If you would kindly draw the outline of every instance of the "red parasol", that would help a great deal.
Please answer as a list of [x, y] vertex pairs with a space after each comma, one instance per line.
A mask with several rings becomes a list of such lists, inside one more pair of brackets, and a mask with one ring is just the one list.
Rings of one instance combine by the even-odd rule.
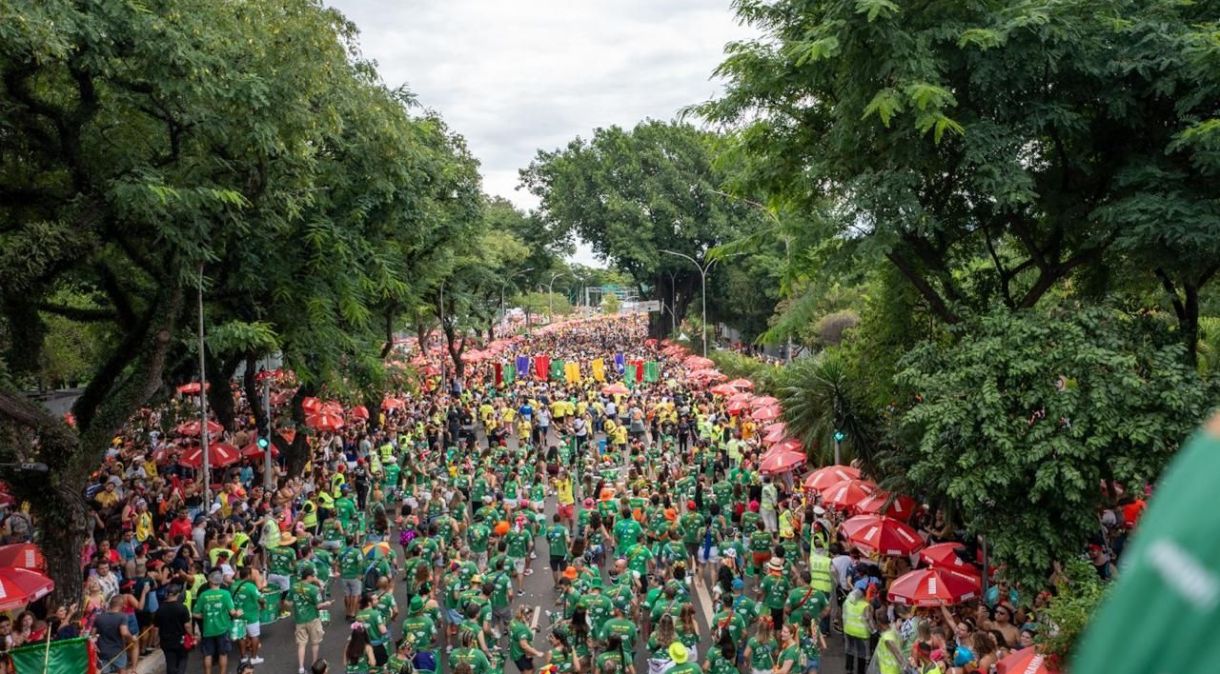
[[850, 518], [840, 526], [849, 541], [866, 552], [874, 552], [885, 555], [910, 555], [922, 548], [924, 543], [916, 531], [908, 525], [898, 520], [888, 517], [872, 515], [861, 515]]
[[[202, 424], [198, 421], [191, 421], [179, 425], [174, 431], [179, 435], [196, 437], [201, 435], [202, 429]], [[209, 419], [207, 428], [209, 435], [214, 437], [220, 435], [224, 430], [222, 425]]]
[[980, 571], [973, 565], [963, 560], [958, 554], [959, 550], [966, 550], [964, 545], [954, 542], [946, 542], [931, 545], [921, 550], [919, 554], [920, 560], [934, 567], [951, 570], [960, 573], [977, 577], [981, 576]]
[[360, 405], [355, 407], [351, 410], [351, 416], [358, 419], [368, 420], [370, 416], [368, 409], [364, 405]]
[[889, 492], [878, 489], [870, 496], [859, 502], [855, 508], [856, 514], [881, 514], [901, 520], [905, 522], [909, 520], [918, 504], [913, 498], [903, 495], [894, 496]]
[[889, 601], [917, 607], [929, 607], [953, 605], [977, 596], [979, 591], [977, 579], [948, 570], [932, 568], [913, 570], [896, 579], [890, 584], [887, 596]]
[[325, 414], [339, 416], [343, 416], [345, 411], [341, 403], [334, 401], [325, 401], [315, 414]]
[[306, 414], [314, 414], [320, 410], [322, 403], [320, 399], [311, 396], [303, 398], [301, 404], [302, 408]]
[[748, 403], [752, 400], [754, 396], [748, 392], [739, 392], [729, 397], [728, 401], [731, 403], [737, 402]]
[[[257, 443], [250, 443], [241, 450], [241, 456], [247, 458], [262, 459], [264, 455], [263, 450]], [[280, 453], [278, 449], [272, 443], [271, 448], [273, 458], [274, 457], [278, 457]]]
[[736, 389], [743, 391], [752, 391], [754, 388], [754, 383], [748, 379], [738, 378], [727, 383]]
[[1060, 670], [1053, 665], [1050, 658], [1036, 652], [1036, 648], [1032, 646], [1013, 653], [996, 663], [997, 674], [1057, 674]]
[[405, 402], [401, 399], [388, 397], [383, 400], [382, 405], [382, 410], [393, 410], [405, 407]]
[[760, 409], [777, 405], [781, 402], [776, 398], [769, 396], [763, 396], [752, 399], [751, 403], [752, 409]]
[[752, 415], [753, 420], [761, 422], [771, 421], [779, 418], [782, 414], [782, 412], [778, 406], [770, 406], [772, 407], [759, 408], [761, 409], [756, 408]]
[[863, 480], [845, 480], [822, 490], [822, 505], [842, 511], [851, 511], [856, 505], [875, 492], [877, 488], [874, 483]]
[[804, 449], [801, 441], [795, 438], [786, 438], [777, 443], [775, 443], [770, 447], [769, 452], [786, 451], [791, 451], [804, 453]]
[[803, 452], [783, 450], [778, 451], [773, 449], [764, 456], [760, 463], [760, 472], [767, 475], [771, 475], [783, 473], [790, 471], [805, 463], [807, 459]]
[[199, 382], [191, 382], [177, 387], [177, 391], [182, 394], [189, 395], [199, 395], [202, 390], [206, 390], [211, 387], [209, 383], [204, 383], [202, 387]]
[[787, 437], [786, 426], [785, 422], [776, 422], [763, 427], [763, 442], [766, 444], [773, 444]]
[[728, 414], [737, 415], [748, 410], [748, 403], [741, 401], [730, 401], [727, 407]]
[[29, 569], [8, 567], [0, 569], [0, 611], [6, 611], [23, 608], [28, 604], [35, 601], [48, 594], [55, 588], [52, 580], [43, 574]]
[[714, 368], [716, 364], [710, 359], [697, 355], [693, 355], [686, 358], [683, 362], [684, 366], [691, 370], [702, 370]]
[[315, 430], [333, 432], [337, 431], [344, 427], [345, 423], [342, 416], [324, 413], [320, 413], [306, 418], [306, 424]]
[[715, 369], [701, 369], [690, 372], [688, 376], [692, 380], [705, 382], [722, 381], [727, 380], [727, 376]]
[[34, 570], [43, 570], [46, 566], [46, 561], [41, 550], [37, 545], [30, 543], [19, 543], [8, 545], [0, 546], [0, 567], [18, 568]]
[[837, 484], [847, 480], [860, 479], [861, 475], [859, 470], [853, 467], [845, 465], [828, 465], [813, 471], [804, 481], [804, 489], [811, 491], [823, 491]]
[[729, 384], [720, 384], [709, 388], [710, 392], [719, 396], [732, 396], [738, 391]]
[[[239, 461], [242, 453], [234, 446], [228, 443], [219, 442], [208, 445], [209, 467], [214, 468], [222, 468]], [[178, 464], [194, 468], [201, 468], [203, 455], [201, 447], [193, 446], [185, 451], [179, 458]]]

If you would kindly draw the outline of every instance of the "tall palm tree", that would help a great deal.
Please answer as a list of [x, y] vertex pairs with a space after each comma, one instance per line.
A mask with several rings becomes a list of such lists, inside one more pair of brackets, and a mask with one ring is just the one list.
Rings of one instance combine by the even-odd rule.
[[856, 458], [866, 472], [873, 473], [880, 420], [867, 404], [857, 385], [850, 378], [845, 359], [832, 349], [813, 357], [797, 360], [784, 369], [781, 383], [776, 394], [783, 402], [784, 416], [789, 434], [799, 439], [808, 449], [810, 458], [823, 466], [834, 462], [834, 435], [837, 430], [845, 434], [841, 444], [841, 460], [847, 462]]

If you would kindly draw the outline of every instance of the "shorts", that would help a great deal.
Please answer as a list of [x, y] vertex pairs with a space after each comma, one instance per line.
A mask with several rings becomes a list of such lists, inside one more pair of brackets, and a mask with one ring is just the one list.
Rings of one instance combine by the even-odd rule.
[[559, 505], [558, 509], [558, 513], [562, 519], [573, 519], [575, 512], [575, 504], [565, 504], [563, 505]]
[[[127, 652], [123, 651], [112, 660], [103, 657], [99, 652], [98, 659], [105, 667], [105, 669], [98, 670], [100, 674], [110, 674], [119, 672], [127, 668], [128, 660]], [[205, 652], [205, 656], [209, 655]]]
[[689, 557], [693, 558], [697, 557], [699, 550], [701, 546], [697, 543], [685, 543], [684, 546]]
[[492, 611], [493, 624], [498, 623], [504, 625], [508, 625], [512, 620], [512, 611], [510, 606], [504, 606], [506, 607], [493, 608]]
[[562, 570], [566, 567], [566, 557], [555, 557], [553, 556], [549, 558], [549, 565], [552, 572], [558, 572]]
[[820, 669], [820, 657], [812, 657], [808, 658], [804, 672], [805, 674], [809, 674], [816, 672]]
[[344, 595], [348, 597], [359, 597], [363, 591], [363, 583], [361, 579], [342, 579]]
[[513, 662], [520, 672], [533, 671], [534, 667], [532, 657], [525, 656]]
[[759, 567], [765, 565], [769, 560], [772, 554], [769, 552], [754, 552], [752, 555], [754, 566]]
[[261, 623], [257, 622], [251, 622], [246, 624], [246, 634], [247, 638], [256, 639], [261, 636]]
[[307, 644], [320, 646], [322, 642], [324, 633], [322, 624], [320, 618], [316, 618], [309, 622], [295, 625], [294, 636], [296, 645], [303, 645]]
[[385, 664], [388, 659], [388, 654], [385, 643], [371, 645], [374, 651], [375, 665], [379, 667]]
[[461, 612], [456, 609], [449, 608], [442, 614], [446, 620], [447, 623], [451, 625], [458, 625], [464, 620]]
[[704, 549], [701, 544], [698, 548], [697, 560], [702, 563], [717, 563], [719, 560], [719, 550], [717, 546], [712, 545], [705, 556]]
[[152, 612], [142, 610], [138, 610], [134, 613], [138, 627], [138, 631], [132, 634], [138, 634], [151, 624], [152, 620]]
[[515, 573], [518, 574], [523, 574], [525, 569], [525, 558], [510, 558], [509, 560], [511, 563]]
[[206, 657], [215, 657], [221, 655], [226, 655], [232, 650], [232, 644], [228, 634], [225, 634], [202, 638], [199, 643], [202, 654]]

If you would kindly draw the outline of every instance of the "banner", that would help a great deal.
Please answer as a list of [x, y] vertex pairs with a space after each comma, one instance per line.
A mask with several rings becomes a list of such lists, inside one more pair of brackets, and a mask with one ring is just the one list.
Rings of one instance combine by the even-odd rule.
[[565, 370], [565, 361], [561, 359], [557, 359], [551, 362], [549, 372], [549, 380], [558, 380], [563, 378]]
[[616, 372], [620, 374], [624, 372], [625, 366], [625, 358], [624, 354], [620, 353], [616, 353], [614, 357], [614, 367]]
[[506, 384], [512, 384], [515, 380], [517, 376], [517, 367], [512, 363], [507, 363], [503, 369], [503, 382]]
[[530, 360], [528, 356], [517, 356], [515, 362], [515, 373], [521, 376], [527, 376], [530, 369]]
[[497, 387], [503, 384], [503, 365], [497, 361], [494, 365], [494, 382]]
[[97, 654], [91, 641], [86, 638], [78, 638], [43, 642], [18, 648], [9, 652], [16, 674], [96, 674], [98, 669]]
[[644, 363], [641, 361], [637, 361], [633, 363], [633, 378], [637, 384], [642, 382], [644, 378]]
[[648, 383], [653, 383], [659, 380], [659, 364], [655, 361], [650, 361], [644, 364], [644, 381]]
[[606, 380], [605, 363], [603, 358], [597, 358], [590, 363], [593, 379], [600, 383], [604, 383]]
[[539, 355], [534, 357], [535, 375], [536, 379], [546, 380], [548, 376], [550, 367], [550, 357], [547, 355]]
[[575, 362], [569, 362], [565, 364], [564, 371], [564, 377], [566, 382], [570, 384], [578, 384], [581, 380], [581, 369], [579, 363]]

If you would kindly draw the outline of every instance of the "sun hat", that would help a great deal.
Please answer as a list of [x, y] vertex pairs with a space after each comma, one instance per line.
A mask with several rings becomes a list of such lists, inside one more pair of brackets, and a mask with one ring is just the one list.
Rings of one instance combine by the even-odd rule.
[[784, 564], [781, 559], [772, 557], [768, 562], [767, 567], [768, 571], [776, 573], [782, 573], [784, 570]]
[[688, 652], [684, 644], [679, 641], [674, 641], [668, 648], [668, 653], [672, 661], [676, 664], [682, 664], [686, 662], [688, 658]]

